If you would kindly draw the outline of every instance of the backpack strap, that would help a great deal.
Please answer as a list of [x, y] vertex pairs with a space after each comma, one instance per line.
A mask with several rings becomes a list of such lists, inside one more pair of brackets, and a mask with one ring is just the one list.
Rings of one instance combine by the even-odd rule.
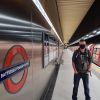
[[77, 49], [76, 52], [76, 59], [80, 53], [79, 49]]
[[87, 57], [89, 57], [89, 50], [86, 49]]

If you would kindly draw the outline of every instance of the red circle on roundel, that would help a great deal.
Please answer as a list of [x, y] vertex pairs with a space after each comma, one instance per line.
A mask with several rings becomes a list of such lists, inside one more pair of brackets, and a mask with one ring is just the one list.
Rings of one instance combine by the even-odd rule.
[[[23, 57], [24, 61], [28, 61], [28, 57], [26, 52], [24, 48], [22, 46], [18, 45], [14, 46], [8, 51], [8, 52], [6, 56], [5, 63], [4, 61], [4, 66], [2, 67], [6, 68], [10, 66], [11, 66], [13, 60], [16, 54], [18, 54], [18, 53]], [[27, 67], [24, 71], [23, 75], [20, 81], [19, 82], [15, 84], [11, 79], [11, 78], [6, 79], [4, 82], [4, 84], [8, 92], [13, 93], [17, 93], [23, 86], [26, 80], [28, 72], [28, 68]]]

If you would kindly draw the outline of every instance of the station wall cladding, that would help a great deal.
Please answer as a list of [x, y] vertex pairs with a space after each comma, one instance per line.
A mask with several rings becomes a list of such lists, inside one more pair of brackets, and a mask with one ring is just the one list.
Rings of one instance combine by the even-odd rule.
[[47, 85], [53, 72], [54, 72], [55, 66], [53, 62], [57, 59], [59, 59], [62, 54], [62, 50], [63, 50], [57, 37], [52, 34], [50, 26], [48, 24], [38, 10], [34, 4], [31, 0], [1, 0], [0, 3], [0, 100], [39, 100]]

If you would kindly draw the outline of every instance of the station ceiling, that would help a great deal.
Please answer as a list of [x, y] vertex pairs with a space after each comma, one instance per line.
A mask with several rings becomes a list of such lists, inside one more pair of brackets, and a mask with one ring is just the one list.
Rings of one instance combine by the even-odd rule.
[[[50, 19], [60, 37], [64, 43], [71, 43], [83, 36], [87, 34], [94, 29], [99, 28], [100, 24], [100, 0], [39, 0], [41, 3], [43, 7]], [[3, 11], [1, 10], [11, 13], [12, 16], [15, 15], [19, 17], [20, 15], [20, 18], [24, 18], [25, 20], [29, 20], [30, 18], [31, 8], [32, 10], [32, 17], [31, 15], [33, 22], [34, 22], [38, 23], [48, 29], [51, 30], [51, 29], [47, 22], [46, 21], [35, 6], [32, 0], [28, 0], [28, 3], [27, 0], [12, 0], [6, 1], [8, 0], [2, 0], [4, 1], [0, 1], [0, 5], [1, 5], [0, 11]], [[18, 15], [16, 15], [16, 12], [18, 12]], [[6, 2], [6, 6], [5, 4]]]
[[61, 25], [62, 30], [64, 38], [64, 43], [68, 42], [71, 37], [74, 33], [84, 17], [93, 3], [94, 0], [57, 0], [57, 2], [59, 14]]
[[94, 1], [95, 0], [40, 0], [44, 8], [51, 20], [57, 31], [64, 43], [66, 43], [70, 40], [72, 36], [75, 32], [78, 27], [85, 16], [89, 10], [92, 5]]
[[[95, 1], [92, 6], [89, 10], [88, 12], [80, 24], [79, 27], [78, 27], [73, 35], [70, 40], [69, 43], [72, 43], [78, 39], [86, 35], [87, 34], [88, 34], [97, 29], [100, 28], [100, 0], [95, 0]], [[92, 43], [97, 42], [98, 42], [97, 38], [98, 36], [96, 37], [96, 41], [94, 41], [95, 36], [92, 40], [92, 37], [89, 41], [91, 40]], [[100, 40], [98, 37], [99, 40], [100, 42]]]

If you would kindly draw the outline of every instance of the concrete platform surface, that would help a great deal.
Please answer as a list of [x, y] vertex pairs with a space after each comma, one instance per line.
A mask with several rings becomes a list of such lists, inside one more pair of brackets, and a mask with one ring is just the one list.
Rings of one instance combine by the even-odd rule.
[[[63, 66], [62, 64], [59, 70], [55, 86], [53, 93], [52, 98], [51, 100], [72, 100], [72, 96], [73, 82], [73, 76], [74, 74], [72, 66], [72, 60], [71, 62], [72, 58], [72, 50], [71, 52], [69, 49], [65, 50], [64, 49], [63, 59], [64, 61]], [[92, 78], [90, 75], [90, 90], [91, 100], [100, 100], [100, 81], [99, 77], [98, 79], [96, 75], [92, 73]], [[82, 80], [80, 82], [78, 94], [78, 100], [85, 100], [84, 91]], [[93, 65], [92, 66], [93, 68]]]

